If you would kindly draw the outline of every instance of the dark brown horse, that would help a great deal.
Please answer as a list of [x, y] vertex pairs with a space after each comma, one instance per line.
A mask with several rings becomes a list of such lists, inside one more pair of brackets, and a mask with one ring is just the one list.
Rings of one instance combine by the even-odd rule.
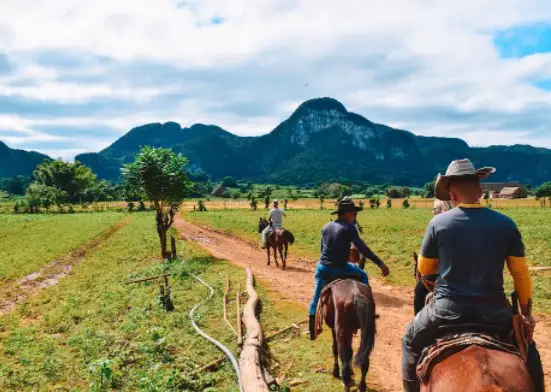
[[[293, 245], [292, 244], [296, 241], [293, 235], [288, 229], [277, 229], [273, 228], [271, 234], [267, 238], [266, 244], [267, 260], [267, 265], [270, 265], [270, 249], [273, 249], [275, 263], [277, 267], [279, 264], [277, 258], [277, 252], [278, 250], [282, 261], [282, 269], [285, 270], [289, 244]], [[258, 232], [262, 233], [263, 230], [270, 225], [268, 221], [264, 218], [260, 218], [258, 228]]]
[[[459, 392], [463, 391], [484, 392], [530, 392], [534, 391], [532, 380], [527, 368], [525, 361], [518, 356], [507, 352], [503, 352], [483, 347], [472, 345], [467, 348], [449, 356], [432, 367], [429, 377], [421, 383], [421, 392]], [[434, 289], [434, 282], [424, 280], [424, 287], [419, 285], [423, 279], [417, 270], [418, 256], [414, 252], [415, 269], [414, 274], [419, 286], [429, 293]], [[415, 314], [422, 308], [424, 304], [416, 304]]]
[[353, 356], [352, 341], [354, 335], [359, 329], [361, 333], [361, 343], [354, 359], [354, 365], [361, 367], [361, 381], [359, 387], [360, 392], [367, 392], [366, 377], [369, 367], [370, 355], [374, 346], [376, 329], [375, 324], [375, 304], [370, 287], [353, 279], [346, 279], [332, 284], [327, 295], [322, 297], [322, 301], [325, 323], [332, 330], [333, 342], [333, 353], [334, 359], [333, 376], [339, 379], [341, 374], [339, 368], [339, 355], [342, 366], [342, 378], [345, 392], [350, 391], [353, 373], [351, 361]]

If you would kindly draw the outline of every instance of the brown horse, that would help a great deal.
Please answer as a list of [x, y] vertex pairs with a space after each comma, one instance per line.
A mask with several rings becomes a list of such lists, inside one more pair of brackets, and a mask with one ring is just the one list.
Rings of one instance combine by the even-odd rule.
[[353, 354], [352, 341], [354, 335], [359, 329], [361, 333], [361, 342], [353, 364], [361, 368], [361, 381], [359, 387], [360, 392], [367, 392], [366, 377], [369, 367], [370, 354], [374, 346], [376, 329], [375, 324], [375, 304], [370, 287], [353, 279], [346, 279], [334, 283], [329, 287], [330, 293], [322, 297], [322, 301], [325, 323], [332, 330], [334, 363], [333, 372], [333, 377], [340, 378], [339, 363], [339, 355], [342, 365], [342, 378], [345, 392], [349, 392], [353, 375], [351, 363]]
[[533, 392], [534, 388], [524, 360], [516, 355], [473, 345], [459, 352], [448, 357], [434, 366], [427, 381], [423, 382], [421, 386], [421, 392], [461, 392], [465, 391], [480, 392]]
[[[275, 263], [277, 267], [279, 264], [277, 258], [277, 253], [278, 249], [282, 262], [282, 269], [285, 270], [289, 244], [294, 244], [295, 240], [294, 236], [289, 230], [285, 229], [273, 229], [272, 233], [268, 237], [266, 243], [267, 261], [267, 265], [270, 265], [270, 249], [273, 249]], [[262, 233], [263, 230], [270, 225], [268, 221], [264, 218], [260, 218], [258, 229], [258, 233]]]
[[[421, 392], [460, 392], [464, 391], [483, 392], [530, 392], [534, 391], [533, 383], [524, 360], [517, 355], [488, 348], [472, 345], [467, 348], [449, 356], [432, 367], [429, 377], [421, 383]], [[417, 284], [428, 293], [433, 291], [434, 283], [423, 279], [417, 270], [418, 256], [414, 251], [413, 257], [415, 262], [414, 275], [418, 283], [423, 281], [424, 287]], [[415, 304], [415, 315], [422, 308], [424, 304]]]

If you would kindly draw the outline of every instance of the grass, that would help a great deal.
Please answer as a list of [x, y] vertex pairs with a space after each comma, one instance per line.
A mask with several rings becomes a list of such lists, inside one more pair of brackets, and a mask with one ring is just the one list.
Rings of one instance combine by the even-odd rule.
[[[412, 252], [419, 249], [425, 229], [431, 217], [430, 209], [385, 209], [381, 208], [360, 213], [359, 220], [364, 229], [363, 239], [391, 267], [391, 275], [383, 280], [394, 285], [413, 286], [413, 267]], [[517, 222], [523, 236], [530, 265], [539, 266], [551, 266], [551, 209], [527, 208], [502, 211]], [[196, 223], [209, 226], [244, 239], [255, 244], [259, 244], [260, 236], [256, 231], [259, 217], [265, 215], [265, 211], [229, 210], [213, 210], [205, 212], [189, 211], [185, 213], [186, 219]], [[322, 226], [332, 218], [328, 210], [291, 210], [284, 224], [293, 232], [298, 241], [291, 248], [291, 252], [309, 260], [314, 264], [319, 256], [320, 231]], [[551, 313], [551, 273], [545, 271], [537, 272], [532, 272], [534, 284], [534, 306], [537, 311]], [[369, 275], [381, 278], [376, 267], [371, 264], [367, 266]], [[507, 291], [513, 289], [511, 280], [506, 273]]]
[[[215, 372], [196, 373], [196, 369], [221, 356], [220, 352], [195, 334], [189, 322], [189, 310], [198, 302], [207, 297], [208, 290], [189, 275], [190, 271], [199, 275], [215, 288], [215, 297], [198, 310], [198, 321], [201, 327], [236, 351], [235, 339], [222, 320], [222, 293], [225, 275], [230, 275], [234, 288], [239, 282], [244, 288], [245, 274], [242, 269], [212, 258], [191, 244], [179, 242], [179, 254], [184, 261], [165, 262], [157, 258], [158, 244], [152, 213], [137, 213], [128, 215], [128, 224], [91, 251], [74, 267], [71, 275], [19, 305], [14, 312], [0, 317], [0, 389], [18, 391], [28, 390], [97, 391], [111, 390], [134, 391], [237, 391], [234, 375], [227, 363]], [[298, 387], [302, 391], [341, 391], [343, 386], [323, 371], [331, 368], [330, 336], [326, 333], [313, 345], [303, 336], [283, 335], [270, 344], [271, 354], [279, 363], [272, 361], [272, 372], [277, 375], [293, 361], [287, 379], [299, 379], [308, 382]], [[303, 306], [279, 300], [259, 284], [258, 290], [263, 300], [262, 323], [267, 334], [304, 319], [305, 313]], [[158, 304], [158, 286], [156, 282], [125, 285], [126, 279], [153, 276], [164, 271], [172, 272], [170, 280], [175, 312], [165, 312]], [[49, 215], [49, 226], [52, 231], [66, 223]], [[30, 231], [29, 240], [43, 243], [43, 232]], [[230, 306], [230, 318], [235, 319], [234, 302]], [[94, 214], [87, 214], [88, 219], [96, 219]]]
[[74, 249], [83, 245], [107, 229], [123, 216], [121, 213], [110, 213], [92, 214], [42, 215], [18, 215], [0, 214], [0, 241], [2, 245], [0, 249], [0, 281], [5, 282], [21, 278], [26, 275], [38, 270], [39, 268]]

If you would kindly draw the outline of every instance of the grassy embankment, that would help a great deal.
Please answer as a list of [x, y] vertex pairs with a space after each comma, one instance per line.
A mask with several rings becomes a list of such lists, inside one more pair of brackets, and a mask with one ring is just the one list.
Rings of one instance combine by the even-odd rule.
[[[197, 336], [190, 325], [188, 313], [195, 303], [207, 297], [208, 290], [187, 274], [191, 272], [199, 275], [215, 288], [215, 298], [203, 306], [198, 313], [199, 324], [209, 333], [236, 351], [235, 339], [222, 320], [222, 293], [225, 275], [229, 275], [233, 283], [231, 298], [235, 298], [235, 286], [239, 283], [244, 287], [245, 275], [242, 269], [214, 259], [191, 244], [179, 242], [179, 253], [184, 261], [164, 262], [157, 258], [158, 244], [152, 213], [136, 213], [127, 217], [129, 223], [91, 251], [73, 269], [71, 275], [19, 305], [15, 311], [0, 318], [0, 390], [56, 390], [79, 391], [83, 390], [210, 391], [236, 391], [234, 376], [227, 362], [217, 372], [196, 374], [196, 369], [221, 356], [218, 350]], [[271, 354], [281, 365], [272, 364], [274, 374], [278, 374], [293, 361], [288, 378], [308, 381], [298, 388], [302, 391], [341, 391], [342, 385], [321, 370], [331, 368], [330, 336], [323, 334], [321, 344], [312, 345], [302, 336], [283, 335], [270, 343]], [[258, 291], [263, 299], [262, 322], [267, 335], [304, 318], [304, 309], [296, 304], [279, 300], [264, 289], [260, 281]], [[125, 285], [127, 279], [157, 275], [164, 271], [172, 272], [171, 284], [176, 311], [167, 314], [159, 305], [157, 299], [158, 287], [156, 282]], [[38, 231], [28, 231], [29, 242], [38, 244], [30, 250], [35, 256], [40, 257], [40, 246], [47, 247], [53, 240]], [[48, 215], [50, 229], [54, 232], [66, 223]], [[235, 320], [235, 302], [230, 302], [230, 319]], [[15, 275], [16, 264], [7, 273]], [[95, 214], [82, 216], [95, 220]]]
[[[371, 248], [390, 266], [392, 273], [385, 281], [394, 284], [408, 286], [413, 285], [413, 267], [412, 252], [419, 249], [425, 229], [431, 217], [431, 210], [419, 209], [377, 209], [361, 212], [358, 218], [364, 229], [363, 237]], [[512, 217], [517, 223], [523, 236], [530, 264], [534, 266], [551, 266], [551, 209], [528, 208], [502, 211]], [[265, 215], [265, 211], [230, 210], [224, 211], [214, 210], [205, 212], [185, 212], [185, 218], [196, 223], [209, 226], [244, 239], [258, 245], [260, 238], [256, 231], [259, 217]], [[328, 210], [292, 210], [285, 222], [285, 226], [292, 231], [297, 239], [296, 243], [291, 249], [292, 253], [311, 260], [314, 264], [319, 254], [320, 228], [332, 218]], [[535, 310], [551, 313], [551, 271], [533, 271]], [[376, 267], [368, 265], [368, 273], [381, 279]], [[511, 290], [512, 286], [508, 273], [506, 273], [507, 290]]]

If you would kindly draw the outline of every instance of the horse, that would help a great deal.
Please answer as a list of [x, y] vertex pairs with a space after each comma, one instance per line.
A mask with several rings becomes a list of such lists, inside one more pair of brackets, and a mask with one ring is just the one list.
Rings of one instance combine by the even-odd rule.
[[[535, 391], [532, 380], [524, 359], [513, 353], [475, 345], [471, 345], [466, 348], [455, 353], [436, 363], [430, 370], [429, 377], [424, 380], [420, 380], [421, 385], [420, 392], [458, 392], [462, 391], [485, 392], [531, 392]], [[417, 281], [416, 295], [421, 297], [414, 301], [415, 315], [423, 308], [425, 299], [434, 290], [434, 283], [423, 278], [418, 271], [418, 255], [414, 252], [413, 256], [415, 263], [414, 277]], [[492, 331], [493, 327], [472, 326], [471, 325], [450, 327], [454, 329], [458, 329], [464, 334], [480, 328]], [[506, 335], [506, 331], [501, 331], [501, 335]]]
[[[289, 230], [285, 229], [273, 229], [272, 233], [268, 237], [266, 243], [267, 261], [267, 265], [270, 266], [270, 248], [273, 248], [274, 254], [274, 259], [277, 267], [279, 264], [277, 258], [277, 252], [279, 249], [279, 253], [282, 260], [282, 269], [285, 270], [289, 244], [294, 244], [295, 240], [294, 236]], [[258, 233], [262, 233], [264, 229], [271, 224], [264, 218], [260, 218], [258, 228]]]
[[369, 369], [370, 361], [370, 355], [373, 349], [375, 341], [376, 323], [375, 304], [370, 286], [364, 284], [354, 279], [345, 279], [334, 282], [327, 287], [330, 293], [322, 294], [322, 307], [325, 324], [332, 330], [334, 363], [332, 375], [339, 380], [341, 375], [339, 368], [339, 355], [342, 366], [342, 379], [345, 392], [349, 392], [353, 375], [351, 363], [353, 355], [352, 340], [355, 333], [359, 330], [361, 331], [361, 343], [354, 359], [354, 366], [359, 366], [361, 370], [361, 379], [359, 387], [360, 392], [367, 392], [366, 377]]
[[358, 265], [361, 269], [365, 269], [366, 259], [366, 257], [360, 253], [358, 249], [353, 245], [352, 245], [350, 249], [349, 256], [349, 262], [354, 264], [358, 264]]
[[460, 392], [464, 391], [483, 392], [534, 392], [533, 382], [527, 368], [525, 361], [517, 355], [474, 345], [471, 345], [465, 349], [448, 357], [435, 365], [431, 370], [429, 378], [421, 383], [421, 392]]

